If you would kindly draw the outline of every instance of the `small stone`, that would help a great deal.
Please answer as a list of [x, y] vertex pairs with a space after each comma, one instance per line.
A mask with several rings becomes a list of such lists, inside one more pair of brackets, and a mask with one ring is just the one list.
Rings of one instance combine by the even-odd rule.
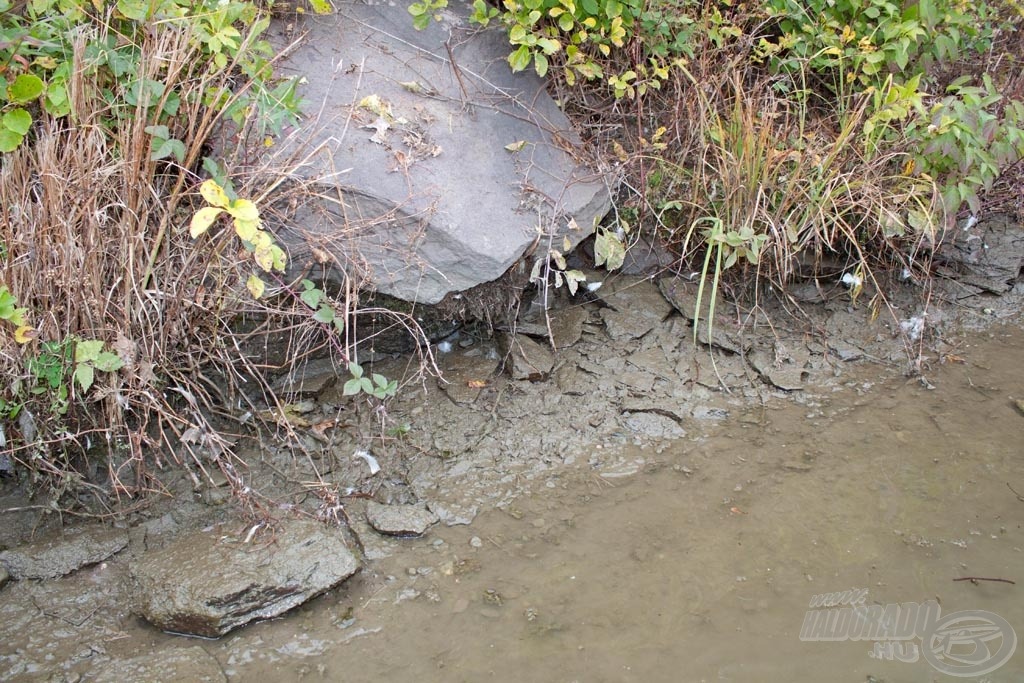
[[367, 505], [366, 512], [367, 521], [378, 532], [387, 535], [409, 537], [420, 536], [431, 526], [439, 521], [438, 515], [422, 507], [414, 505], [384, 505], [371, 500]]
[[4, 566], [0, 563], [0, 588], [2, 588], [8, 581], [10, 577], [8, 572]]
[[483, 542], [478, 536], [473, 536], [469, 541], [469, 545], [474, 548], [483, 548]]
[[506, 366], [513, 379], [520, 380], [541, 381], [547, 378], [554, 366], [554, 357], [550, 349], [527, 336], [522, 334], [515, 335], [504, 335], [501, 340], [503, 353], [507, 356]]

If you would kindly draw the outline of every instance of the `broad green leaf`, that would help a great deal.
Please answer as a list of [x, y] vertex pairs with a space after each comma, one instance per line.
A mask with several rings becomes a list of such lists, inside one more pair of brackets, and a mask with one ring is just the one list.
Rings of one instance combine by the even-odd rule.
[[354, 362], [350, 362], [348, 367], [350, 372], [353, 377], [358, 379], [362, 377], [364, 372], [362, 368], [358, 363]]
[[262, 296], [265, 290], [265, 285], [264, 281], [254, 274], [250, 274], [247, 280], [246, 286], [253, 298], [258, 299]]
[[100, 353], [93, 364], [96, 369], [105, 372], [115, 372], [124, 366], [124, 361], [114, 353], [105, 351]]
[[18, 104], [22, 104], [30, 102], [38, 98], [44, 92], [44, 83], [39, 77], [32, 74], [20, 74], [7, 88], [7, 97], [13, 103]]
[[206, 202], [212, 206], [227, 209], [230, 205], [230, 200], [222, 187], [215, 180], [209, 179], [200, 184], [200, 193]]
[[91, 362], [95, 361], [102, 350], [104, 343], [102, 340], [83, 340], [76, 343], [74, 353], [74, 359], [76, 363]]
[[2, 122], [3, 127], [23, 136], [29, 131], [32, 121], [31, 115], [26, 110], [18, 108], [8, 112], [3, 115]]
[[304, 291], [300, 293], [300, 299], [308, 306], [314, 310], [318, 308], [323, 295], [323, 291], [315, 287], [311, 281], [307, 280], [303, 280]]
[[84, 393], [90, 388], [94, 381], [94, 368], [88, 364], [79, 364], [74, 371], [74, 380], [81, 388]]
[[320, 323], [327, 324], [332, 322], [335, 316], [333, 309], [326, 305], [322, 305], [313, 315], [313, 319]]
[[310, 5], [316, 14], [321, 15], [331, 14], [333, 8], [331, 4], [328, 0], [309, 0]]
[[381, 387], [387, 387], [388, 381], [384, 376], [380, 374], [374, 373], [372, 376], [373, 382], [377, 385]]
[[349, 396], [360, 393], [361, 389], [360, 379], [356, 378], [352, 378], [346, 382], [343, 388], [343, 396]]
[[190, 236], [194, 239], [206, 232], [212, 224], [223, 211], [223, 209], [212, 207], [205, 207], [196, 212], [192, 219], [190, 226]]
[[10, 152], [18, 148], [21, 144], [24, 138], [24, 136], [6, 128], [0, 128], [0, 153], [5, 153]]

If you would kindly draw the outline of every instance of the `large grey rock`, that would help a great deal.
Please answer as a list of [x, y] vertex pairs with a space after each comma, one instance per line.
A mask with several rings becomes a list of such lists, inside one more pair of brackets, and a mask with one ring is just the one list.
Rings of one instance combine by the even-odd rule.
[[359, 562], [346, 546], [340, 531], [311, 520], [288, 520], [279, 525], [272, 538], [260, 536], [248, 543], [243, 538], [219, 528], [187, 535], [161, 550], [145, 556], [130, 569], [137, 586], [135, 611], [162, 630], [208, 637], [217, 637], [254, 620], [274, 617], [339, 584], [359, 569]]
[[128, 532], [123, 529], [96, 526], [61, 530], [31, 544], [0, 552], [0, 562], [14, 579], [45, 579], [63, 576], [83, 566], [96, 563], [106, 559], [126, 546], [129, 539]]
[[129, 681], [136, 683], [163, 683], [169, 681], [186, 681], [198, 683], [226, 683], [227, 678], [216, 660], [199, 645], [169, 650], [157, 650], [138, 657], [125, 660], [116, 660], [106, 665], [89, 680], [95, 683], [122, 683]]
[[287, 226], [274, 226], [290, 252], [292, 269], [297, 272], [311, 263], [338, 264], [368, 272], [372, 288], [408, 301], [436, 303], [446, 295], [497, 279], [537, 243], [539, 227], [556, 234], [553, 243], [561, 246], [566, 236], [573, 246], [592, 233], [595, 220], [607, 211], [611, 201], [603, 179], [575, 159], [582, 146], [563, 113], [545, 91], [543, 80], [530, 73], [512, 74], [507, 63], [509, 41], [500, 29], [478, 31], [467, 23], [468, 3], [456, 1], [425, 31], [415, 31], [405, 3], [365, 4], [341, 1], [334, 16], [297, 18], [295, 30], [309, 33], [277, 68], [304, 76], [301, 92], [309, 116], [299, 132], [278, 148], [306, 160], [290, 170], [295, 181], [308, 182]]

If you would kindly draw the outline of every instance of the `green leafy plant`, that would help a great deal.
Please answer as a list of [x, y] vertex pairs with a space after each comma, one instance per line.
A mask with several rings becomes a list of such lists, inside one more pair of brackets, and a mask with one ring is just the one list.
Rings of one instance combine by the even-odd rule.
[[[275, 53], [268, 43], [258, 38], [269, 27], [269, 18], [257, 3], [244, 0], [118, 0], [115, 9], [104, 11], [102, 4], [83, 0], [33, 0], [24, 4], [0, 0], [0, 152], [11, 152], [24, 143], [39, 112], [60, 119], [72, 111], [68, 94], [76, 40], [86, 39], [84, 54], [89, 74], [103, 89], [100, 94], [108, 100], [108, 118], [113, 121], [135, 118], [140, 110], [147, 114], [156, 145], [153, 152], [155, 160], [173, 156], [181, 161], [182, 148], [167, 128], [183, 108], [183, 91], [168, 85], [162, 73], [141, 62], [140, 43], [156, 22], [188, 30], [197, 48], [217, 70], [236, 69], [250, 80], [250, 87], [237, 94], [216, 86], [201, 92], [188, 91], [187, 98], [201, 97], [205, 105], [225, 109], [226, 115], [239, 124], [255, 109], [263, 114], [257, 120], [277, 134], [285, 123], [296, 121], [299, 103], [295, 91], [296, 79], [275, 79], [270, 65]], [[314, 5], [315, 11], [330, 11], [322, 0]]]
[[395, 396], [397, 390], [397, 380], [389, 380], [381, 374], [373, 373], [370, 378], [365, 376], [362, 366], [354, 362], [350, 362], [347, 367], [352, 376], [345, 384], [343, 388], [343, 395], [350, 396], [364, 393], [380, 400]]
[[339, 333], [344, 332], [345, 328], [345, 321], [343, 317], [336, 314], [334, 309], [328, 302], [325, 292], [308, 279], [301, 280], [302, 291], [299, 296], [302, 302], [315, 311], [312, 318], [319, 323], [330, 326]]
[[73, 379], [82, 392], [87, 392], [94, 383], [96, 371], [111, 373], [115, 372], [124, 366], [123, 360], [114, 353], [104, 350], [104, 342], [100, 340], [77, 340], [74, 345], [74, 353], [75, 369], [73, 375]]

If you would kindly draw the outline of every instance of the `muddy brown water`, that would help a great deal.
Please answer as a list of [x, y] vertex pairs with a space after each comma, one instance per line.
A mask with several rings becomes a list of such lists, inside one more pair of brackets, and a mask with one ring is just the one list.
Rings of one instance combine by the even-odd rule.
[[[812, 629], [800, 636], [814, 595], [854, 590], [862, 610], [902, 603], [905, 616], [917, 605], [937, 605], [942, 618], [963, 611], [991, 612], [1024, 637], [1024, 417], [1014, 401], [1024, 399], [1024, 331], [1010, 328], [984, 334], [960, 350], [967, 363], [951, 362], [928, 372], [933, 388], [899, 377], [882, 378], [871, 368], [857, 369], [801, 403], [778, 401], [748, 409], [658, 452], [636, 447], [646, 464], [638, 475], [608, 478], [579, 468], [550, 473], [545, 491], [481, 515], [468, 527], [436, 528], [395, 556], [377, 562], [351, 581], [281, 619], [251, 626], [214, 643], [158, 633], [131, 617], [94, 638], [103, 657], [128, 657], [198, 644], [216, 660], [230, 681], [870, 681], [886, 683], [969, 680], [999, 682], [1024, 681], [1024, 643], [996, 670], [963, 678], [968, 659], [1003, 658], [1011, 635], [1005, 628], [979, 641], [976, 621], [951, 620], [947, 625], [960, 639], [919, 631], [900, 642], [843, 638], [825, 641]], [[47, 680], [48, 672], [38, 669], [14, 680]], [[35, 619], [28, 628], [54, 628], [53, 621]], [[1016, 581], [956, 581], [966, 576]], [[95, 569], [85, 580], [102, 585]]]

